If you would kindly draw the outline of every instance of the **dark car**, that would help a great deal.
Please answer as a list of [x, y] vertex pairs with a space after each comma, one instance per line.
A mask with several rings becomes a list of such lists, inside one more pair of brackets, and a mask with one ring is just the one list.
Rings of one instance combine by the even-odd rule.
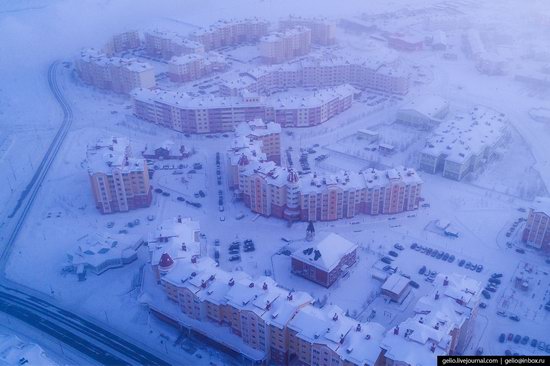
[[499, 273], [493, 273], [491, 276], [491, 278], [499, 278], [503, 277], [503, 274]]
[[510, 317], [509, 315], [509, 319], [513, 320], [514, 321], [519, 322], [520, 320], [519, 316], [515, 315], [511, 315]]
[[442, 259], [442, 258], [444, 254], [444, 252], [439, 252], [436, 254], [436, 258], [438, 259]]
[[236, 254], [240, 254], [240, 250], [238, 249], [229, 249], [228, 252], [229, 250], [229, 254], [236, 255]]
[[496, 292], [496, 289], [492, 287], [487, 287], [489, 286], [485, 287], [485, 290], [495, 293], [493, 292]]
[[154, 191], [156, 192], [154, 193], [161, 193], [164, 191], [160, 188], [156, 188]]
[[469, 268], [473, 265], [472, 263], [468, 261], [464, 266], [464, 268], [469, 269], [471, 269]]
[[459, 266], [462, 267], [464, 266], [465, 262], [464, 258], [463, 260], [462, 258], [458, 263]]
[[454, 255], [450, 255], [447, 261], [450, 263], [453, 263], [455, 261], [455, 257]]
[[425, 254], [428, 255], [432, 255], [430, 254], [434, 251], [433, 250], [432, 248], [427, 248]]
[[382, 262], [387, 264], [391, 264], [393, 260], [391, 258], [387, 257], [383, 257], [381, 260]]
[[435, 250], [431, 252], [430, 256], [432, 257], [436, 257], [439, 253], [439, 251], [437, 250]]
[[201, 197], [203, 198], [207, 195], [203, 192], [205, 191], [199, 190], [199, 192], [198, 192], [200, 196]]
[[410, 249], [417, 250], [415, 249], [419, 246], [418, 245], [417, 243], [412, 243], [410, 247]]
[[482, 301], [479, 305], [480, 308], [485, 309], [487, 306], [487, 304], [483, 302]]
[[518, 343], [520, 342], [521, 338], [521, 336], [519, 335], [515, 335], [514, 340], [513, 338], [513, 342], [517, 344]]
[[491, 297], [490, 293], [488, 291], [484, 290], [482, 292], [483, 297], [487, 299], [490, 299]]
[[496, 285], [502, 284], [501, 283], [500, 279], [496, 278], [489, 278], [488, 282], [489, 282]]
[[538, 343], [537, 339], [532, 339], [530, 345], [533, 347], [537, 347], [537, 343]]
[[177, 200], [181, 202], [185, 202], [185, 199], [183, 197], [179, 196], [178, 195]]
[[215, 260], [218, 260], [220, 256], [220, 254], [218, 250], [215, 250], [214, 256]]
[[393, 257], [398, 257], [398, 253], [394, 251], [389, 251], [388, 254]]
[[503, 333], [501, 333], [499, 337], [499, 341], [500, 343], [504, 343], [506, 339], [506, 335]]
[[409, 283], [412, 287], [417, 289], [419, 288], [419, 284], [418, 283], [414, 281], [410, 281]]
[[483, 269], [484, 268], [483, 265], [477, 265], [476, 268], [476, 272], [480, 273]]
[[229, 261], [237, 261], [241, 259], [240, 255], [232, 255], [229, 259]]
[[419, 271], [418, 273], [421, 275], [423, 275], [426, 271], [427, 270], [426, 266], [422, 266]]
[[526, 345], [529, 341], [530, 337], [528, 336], [524, 336], [521, 341], [522, 346], [523, 345]]
[[514, 250], [518, 253], [523, 254], [525, 253], [525, 250], [522, 248], [516, 248], [516, 250]]
[[397, 243], [394, 245], [394, 248], [401, 251], [405, 249], [404, 248], [401, 244]]
[[170, 193], [168, 192], [162, 192], [162, 195], [166, 197], [170, 196]]
[[512, 341], [514, 337], [514, 334], [512, 333], [508, 333], [507, 339], [508, 341]]
[[448, 254], [450, 253], [444, 253], [441, 259], [444, 261], [447, 261], [450, 255]]

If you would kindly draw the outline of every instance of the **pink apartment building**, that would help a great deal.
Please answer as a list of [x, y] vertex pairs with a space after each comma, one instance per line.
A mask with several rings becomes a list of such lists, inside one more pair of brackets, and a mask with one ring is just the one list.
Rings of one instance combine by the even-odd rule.
[[245, 91], [238, 96], [230, 96], [226, 97], [214, 96], [191, 97], [188, 94], [161, 90], [137, 90], [133, 93], [134, 113], [137, 117], [174, 130], [187, 133], [209, 133], [233, 131], [237, 124], [250, 121], [257, 118], [278, 123], [283, 127], [306, 127], [320, 124], [351, 107], [356, 89], [348, 85], [343, 85], [338, 87], [325, 89], [314, 92], [306, 92], [266, 97], [255, 95]]
[[293, 28], [285, 30], [284, 32], [276, 32], [261, 38], [259, 46], [260, 56], [265, 64], [275, 64], [282, 63], [297, 57], [303, 56], [309, 53], [311, 49], [311, 29], [302, 26], [298, 26]]
[[100, 139], [95, 144], [87, 146], [87, 164], [89, 177], [97, 209], [103, 214], [128, 211], [138, 208], [148, 207], [151, 203], [152, 197], [147, 165], [145, 159], [132, 157], [131, 147], [128, 138], [115, 137], [108, 139]]
[[299, 26], [305, 27], [311, 29], [311, 42], [317, 44], [326, 46], [335, 44], [336, 40], [335, 35], [336, 27], [335, 23], [327, 20], [328, 19], [295, 17], [291, 16], [291, 17], [279, 21], [279, 27], [282, 32]]
[[523, 234], [522, 239], [526, 244], [538, 249], [542, 249], [545, 253], [550, 253], [550, 199], [546, 197], [537, 197], [530, 209]]
[[172, 57], [168, 63], [168, 75], [171, 81], [178, 82], [192, 81], [209, 75], [215, 72], [220, 72], [227, 69], [228, 65], [225, 59], [221, 54], [211, 52], [201, 54], [195, 53]]
[[199, 42], [187, 38], [175, 32], [158, 29], [154, 29], [146, 30], [144, 33], [144, 44], [146, 53], [152, 56], [161, 57], [165, 59], [170, 59], [174, 56], [178, 56], [195, 53], [201, 54], [205, 51], [204, 46]]
[[191, 36], [192, 39], [202, 44], [206, 51], [214, 50], [220, 48], [230, 46], [234, 46], [246, 43], [257, 42], [268, 33], [269, 22], [256, 18], [250, 18], [239, 20], [222, 20], [215, 23], [209, 27], [195, 31]]
[[103, 53], [94, 49], [87, 49], [82, 51], [80, 56], [75, 63], [77, 72], [81, 79], [86, 83], [102, 89], [107, 89], [119, 93], [130, 93], [133, 89], [138, 88], [149, 89], [155, 87], [156, 83], [154, 69], [150, 64], [133, 59], [114, 57], [108, 57]]

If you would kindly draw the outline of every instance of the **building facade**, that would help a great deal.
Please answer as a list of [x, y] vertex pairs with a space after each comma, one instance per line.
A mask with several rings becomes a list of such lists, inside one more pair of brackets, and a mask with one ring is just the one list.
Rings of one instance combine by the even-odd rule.
[[180, 132], [191, 133], [211, 133], [232, 131], [239, 123], [251, 121], [257, 118], [278, 123], [283, 127], [306, 127], [320, 124], [351, 107], [355, 95], [358, 90], [348, 85], [333, 88], [329, 88], [300, 96], [294, 95], [286, 95], [265, 97], [245, 92], [238, 96], [220, 97], [221, 96], [192, 97], [185, 93], [181, 93], [161, 90], [137, 90], [133, 92], [134, 116]]
[[104, 214], [118, 212], [125, 212], [130, 210], [151, 206], [152, 196], [147, 165], [144, 159], [132, 157], [131, 147], [128, 138], [114, 137], [110, 139], [100, 139], [95, 144], [87, 146], [87, 161], [89, 177], [97, 209]]
[[191, 36], [192, 39], [202, 44], [207, 51], [218, 49], [223, 47], [240, 45], [248, 43], [257, 42], [268, 33], [269, 22], [258, 18], [249, 18], [238, 20], [221, 20], [206, 28], [195, 31]]
[[220, 54], [211, 52], [202, 54], [194, 53], [172, 57], [168, 63], [168, 75], [171, 81], [176, 82], [183, 82], [195, 80], [209, 75], [215, 72], [220, 72], [226, 70], [228, 66], [224, 57]]
[[150, 64], [138, 61], [134, 59], [115, 57], [108, 57], [103, 53], [93, 49], [87, 49], [82, 51], [80, 57], [76, 60], [75, 64], [77, 72], [80, 78], [86, 83], [102, 89], [111, 90], [118, 93], [129, 93], [134, 89], [138, 88], [149, 89], [155, 87], [156, 83], [154, 69]]
[[195, 53], [201, 54], [205, 51], [204, 46], [200, 43], [187, 38], [175, 32], [158, 29], [155, 28], [144, 31], [144, 46], [147, 54], [154, 57], [159, 57], [168, 60], [175, 56], [178, 56]]
[[523, 232], [522, 239], [526, 244], [535, 248], [540, 249], [547, 253], [550, 253], [550, 199], [545, 197], [537, 197], [529, 211], [529, 212], [525, 228]]
[[269, 64], [277, 64], [285, 62], [295, 58], [307, 55], [311, 50], [311, 40], [312, 34], [311, 29], [302, 26], [298, 26], [281, 32], [276, 32], [261, 38], [259, 46], [260, 56], [264, 63]]
[[311, 42], [319, 45], [328, 46], [336, 43], [335, 32], [336, 34], [336, 24], [326, 19], [314, 18], [310, 18], [294, 17], [290, 17], [279, 21], [279, 25], [280, 31], [285, 31], [297, 27], [305, 27], [311, 29]]
[[323, 56], [319, 57], [312, 57], [295, 63], [260, 67], [245, 73], [223, 76], [219, 91], [224, 95], [237, 95], [243, 90], [266, 95], [283, 89], [298, 87], [325, 87], [349, 84], [360, 89], [372, 89], [390, 93], [403, 95], [408, 93], [410, 80], [409, 75], [392, 63], [367, 59], [344, 56]]

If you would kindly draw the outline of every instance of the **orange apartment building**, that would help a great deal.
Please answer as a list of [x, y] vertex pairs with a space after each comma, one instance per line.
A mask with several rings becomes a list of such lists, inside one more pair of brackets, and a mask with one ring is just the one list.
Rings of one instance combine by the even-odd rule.
[[176, 32], [155, 28], [144, 31], [144, 43], [145, 51], [149, 56], [158, 57], [168, 60], [175, 56], [178, 56], [195, 53], [201, 54], [205, 51], [204, 46], [200, 43], [186, 38]]
[[194, 80], [207, 76], [214, 72], [220, 72], [226, 70], [228, 66], [225, 59], [221, 54], [211, 52], [209, 53], [194, 53], [177, 56], [172, 57], [168, 63], [168, 75], [171, 81], [178, 82], [182, 82]]
[[537, 197], [529, 211], [525, 228], [523, 232], [522, 240], [528, 245], [541, 250], [547, 253], [550, 253], [550, 199], [546, 197]]
[[268, 33], [269, 22], [258, 18], [249, 18], [238, 20], [220, 20], [209, 27], [198, 30], [191, 34], [191, 38], [196, 41], [201, 43], [207, 51], [229, 46], [235, 46], [243, 44], [257, 42]]
[[96, 207], [103, 214], [126, 211], [151, 206], [152, 194], [149, 180], [148, 169], [145, 159], [132, 157], [131, 146], [128, 138], [115, 137], [108, 139], [100, 139], [95, 144], [87, 146], [87, 158], [88, 172]]

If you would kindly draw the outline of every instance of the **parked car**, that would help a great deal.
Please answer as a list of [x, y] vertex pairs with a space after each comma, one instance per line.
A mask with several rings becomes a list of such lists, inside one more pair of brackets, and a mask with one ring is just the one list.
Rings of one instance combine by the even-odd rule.
[[391, 264], [393, 260], [391, 258], [387, 257], [383, 257], [381, 260], [382, 262], [387, 264]]
[[447, 261], [450, 255], [448, 255], [450, 254], [445, 252], [442, 257], [441, 259], [444, 261]]
[[398, 257], [398, 253], [394, 251], [389, 251], [388, 254], [393, 257]]
[[516, 248], [516, 250], [514, 250], [518, 253], [523, 254], [525, 253], [525, 250], [522, 248]]
[[487, 287], [489, 286], [485, 287], [485, 290], [495, 293], [493, 292], [496, 292], [496, 289], [492, 287]]
[[229, 259], [229, 261], [239, 261], [241, 259], [240, 255], [232, 255]]
[[485, 309], [487, 306], [487, 304], [483, 302], [480, 302], [479, 307], [483, 309]]
[[519, 335], [515, 335], [514, 340], [513, 338], [513, 342], [517, 344], [518, 343], [520, 342], [521, 338], [521, 336]]
[[488, 291], [484, 290], [482, 292], [483, 297], [487, 299], [490, 299], [491, 297], [490, 293]]
[[153, 190], [155, 191], [153, 192], [157, 193], [161, 193], [164, 191], [160, 188], [157, 188]]
[[416, 282], [411, 280], [409, 283], [412, 287], [417, 289], [419, 288], [419, 284]]
[[432, 257], [436, 257], [439, 253], [439, 251], [437, 250], [435, 250], [431, 252], [430, 256]]
[[168, 192], [162, 192], [162, 195], [166, 197], [170, 196], [170, 193]]
[[537, 339], [532, 339], [530, 343], [531, 346], [533, 347], [537, 347], [537, 343], [538, 343]]
[[416, 250], [418, 248], [418, 244], [416, 243], [412, 243], [410, 247], [410, 249]]
[[500, 343], [504, 343], [506, 339], [506, 335], [503, 333], [501, 333], [499, 337], [499, 341]]
[[489, 282], [496, 285], [502, 284], [501, 283], [500, 279], [496, 278], [489, 278], [488, 282]]
[[178, 195], [177, 200], [181, 202], [185, 202], [185, 199], [183, 197], [179, 196]]
[[453, 263], [455, 261], [455, 257], [454, 255], [450, 255], [447, 261], [450, 263]]
[[498, 273], [493, 273], [491, 276], [491, 278], [501, 278], [503, 275], [504, 274]]
[[502, 311], [497, 311], [496, 314], [500, 316], [505, 317], [507, 316], [506, 312]]
[[520, 320], [519, 316], [514, 314], [514, 315], [509, 316], [509, 320], [510, 319], [514, 321], [519, 322]]
[[483, 269], [484, 268], [483, 265], [480, 264], [476, 266], [476, 272], [480, 273]]
[[512, 333], [508, 333], [507, 339], [508, 341], [512, 341], [514, 337], [514, 334]]
[[463, 260], [462, 258], [458, 263], [459, 266], [462, 267], [464, 266], [465, 262], [464, 258]]
[[529, 341], [530, 337], [528, 336], [524, 336], [521, 340], [521, 344], [524, 345], [526, 345]]
[[401, 244], [397, 243], [395, 245], [394, 243], [394, 248], [401, 251], [405, 249], [404, 248]]
[[476, 355], [478, 355], [478, 356], [483, 354], [483, 349], [482, 347], [478, 347], [476, 351]]
[[427, 270], [426, 266], [422, 266], [419, 271], [418, 273], [421, 275], [423, 275], [426, 271]]

